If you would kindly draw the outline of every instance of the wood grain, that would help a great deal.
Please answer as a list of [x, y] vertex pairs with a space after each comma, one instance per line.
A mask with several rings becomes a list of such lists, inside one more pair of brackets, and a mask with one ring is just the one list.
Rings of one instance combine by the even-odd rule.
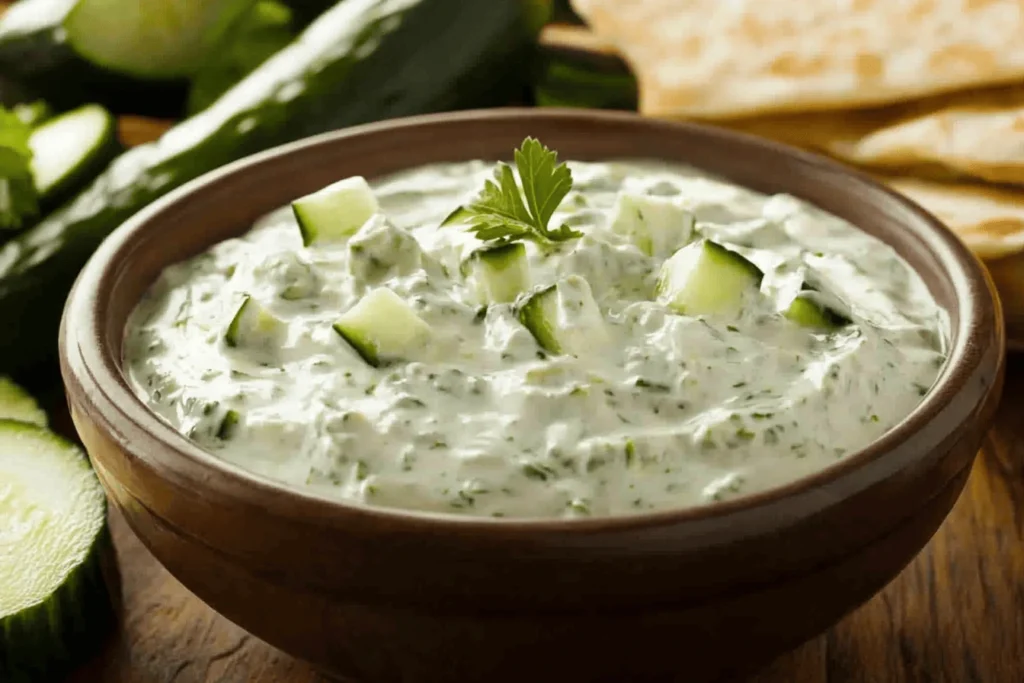
[[[928, 546], [904, 572], [880, 594], [827, 633], [779, 659], [749, 683], [1013, 683], [1024, 680], [1024, 424], [1020, 419], [1024, 405], [1024, 357], [1011, 358], [1004, 401], [995, 427], [954, 510]], [[124, 579], [124, 624], [97, 659], [71, 677], [69, 683], [310, 683], [327, 681], [306, 666], [250, 636], [209, 609], [170, 576], [139, 543], [119, 517], [111, 520]]]

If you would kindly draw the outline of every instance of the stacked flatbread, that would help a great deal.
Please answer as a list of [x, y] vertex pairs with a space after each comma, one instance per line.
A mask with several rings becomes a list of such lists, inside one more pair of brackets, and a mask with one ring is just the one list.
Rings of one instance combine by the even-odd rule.
[[984, 260], [1001, 291], [1010, 337], [1024, 348], [1024, 0], [572, 0], [575, 9], [599, 39], [613, 45], [634, 71], [639, 84], [640, 112], [656, 117], [705, 119], [815, 150], [867, 169], [941, 218]]

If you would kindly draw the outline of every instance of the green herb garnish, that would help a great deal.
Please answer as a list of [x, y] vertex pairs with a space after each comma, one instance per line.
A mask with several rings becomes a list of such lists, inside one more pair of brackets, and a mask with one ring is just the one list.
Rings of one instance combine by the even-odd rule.
[[512, 167], [503, 161], [497, 164], [493, 180], [488, 180], [480, 194], [470, 203], [458, 208], [443, 221], [442, 225], [464, 222], [469, 224], [468, 229], [484, 242], [503, 243], [530, 240], [540, 243], [553, 243], [581, 237], [582, 233], [564, 224], [555, 229], [549, 229], [548, 224], [555, 211], [571, 189], [573, 184], [571, 172], [565, 163], [559, 163], [557, 154], [529, 136], [514, 153], [515, 166], [519, 173], [521, 186], [517, 182]]
[[31, 170], [32, 153], [28, 143], [32, 130], [17, 115], [0, 106], [0, 230], [16, 230], [24, 227], [25, 223], [39, 215], [38, 197]]

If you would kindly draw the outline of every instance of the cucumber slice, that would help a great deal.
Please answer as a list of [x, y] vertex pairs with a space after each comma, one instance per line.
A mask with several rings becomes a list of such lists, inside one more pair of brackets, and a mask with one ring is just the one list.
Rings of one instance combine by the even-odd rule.
[[245, 295], [241, 304], [229, 324], [224, 336], [225, 343], [230, 347], [273, 351], [281, 348], [287, 329], [285, 323], [271, 314], [249, 295]]
[[377, 200], [366, 180], [360, 176], [353, 176], [337, 182], [317, 192], [301, 198], [292, 203], [292, 208], [302, 236], [304, 245], [309, 246], [318, 242], [343, 240], [357, 231], [375, 214], [380, 210]]
[[554, 284], [534, 292], [519, 307], [517, 313], [519, 320], [533, 335], [541, 347], [551, 353], [579, 356], [585, 353], [596, 353], [603, 350], [609, 340], [607, 326], [587, 280], [577, 275], [570, 275]]
[[377, 367], [392, 361], [406, 358], [429, 339], [432, 330], [406, 302], [388, 288], [379, 288], [371, 291], [341, 317], [333, 326], [336, 331], [368, 364]]
[[711, 314], [737, 310], [741, 307], [745, 297], [759, 290], [763, 274], [755, 265], [741, 255], [713, 241], [704, 239], [693, 243], [679, 250], [663, 264], [656, 288], [658, 299], [676, 313], [688, 315]]
[[74, 51], [95, 65], [142, 79], [167, 80], [192, 77], [212, 55], [221, 38], [256, 0], [92, 0], [77, 0], [64, 22], [67, 42]]
[[41, 409], [35, 399], [21, 387], [7, 377], [0, 376], [0, 420], [13, 420], [37, 425], [45, 428], [48, 422], [46, 413]]
[[35, 185], [42, 204], [51, 207], [60, 204], [62, 200], [75, 192], [98, 175], [121, 150], [117, 135], [116, 119], [105, 109], [98, 105], [87, 105], [51, 119], [36, 128], [28, 141], [33, 154], [31, 165]]
[[52, 108], [48, 103], [43, 100], [37, 100], [32, 102], [17, 104], [12, 111], [24, 124], [31, 127], [35, 127], [52, 117], [54, 113]]
[[71, 667], [89, 655], [113, 624], [112, 594], [104, 572], [113, 568], [112, 548], [106, 526], [106, 504], [103, 492], [84, 452], [41, 427], [14, 421], [0, 421], [0, 562], [0, 681], [15, 683], [59, 680]]
[[474, 281], [481, 303], [506, 303], [514, 301], [519, 294], [530, 287], [530, 275], [525, 244], [517, 242], [505, 245], [479, 249], [473, 252], [467, 260], [465, 266], [467, 273]]
[[626, 236], [644, 253], [650, 256], [667, 256], [691, 240], [694, 230], [695, 216], [672, 198], [624, 193], [619, 193], [614, 207], [610, 227], [612, 231]]
[[828, 330], [838, 329], [850, 324], [853, 320], [829, 306], [819, 298], [813, 290], [803, 290], [795, 297], [783, 315], [800, 326]]

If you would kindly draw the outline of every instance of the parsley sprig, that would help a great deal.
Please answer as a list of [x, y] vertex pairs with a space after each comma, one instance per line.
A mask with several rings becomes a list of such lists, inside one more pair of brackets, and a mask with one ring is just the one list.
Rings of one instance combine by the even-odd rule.
[[501, 161], [497, 164], [493, 180], [488, 180], [479, 195], [469, 203], [457, 209], [444, 220], [442, 224], [467, 223], [468, 229], [484, 242], [502, 244], [530, 239], [541, 244], [559, 242], [581, 237], [582, 233], [564, 224], [550, 230], [548, 224], [559, 205], [572, 188], [573, 181], [571, 171], [565, 163], [558, 163], [557, 153], [547, 148], [535, 138], [527, 137], [514, 154], [515, 165], [520, 177], [520, 186], [510, 165]]
[[21, 228], [26, 221], [37, 216], [39, 211], [37, 194], [34, 184], [30, 166], [32, 155], [28, 142], [31, 130], [17, 115], [0, 107], [0, 230], [15, 230]]

